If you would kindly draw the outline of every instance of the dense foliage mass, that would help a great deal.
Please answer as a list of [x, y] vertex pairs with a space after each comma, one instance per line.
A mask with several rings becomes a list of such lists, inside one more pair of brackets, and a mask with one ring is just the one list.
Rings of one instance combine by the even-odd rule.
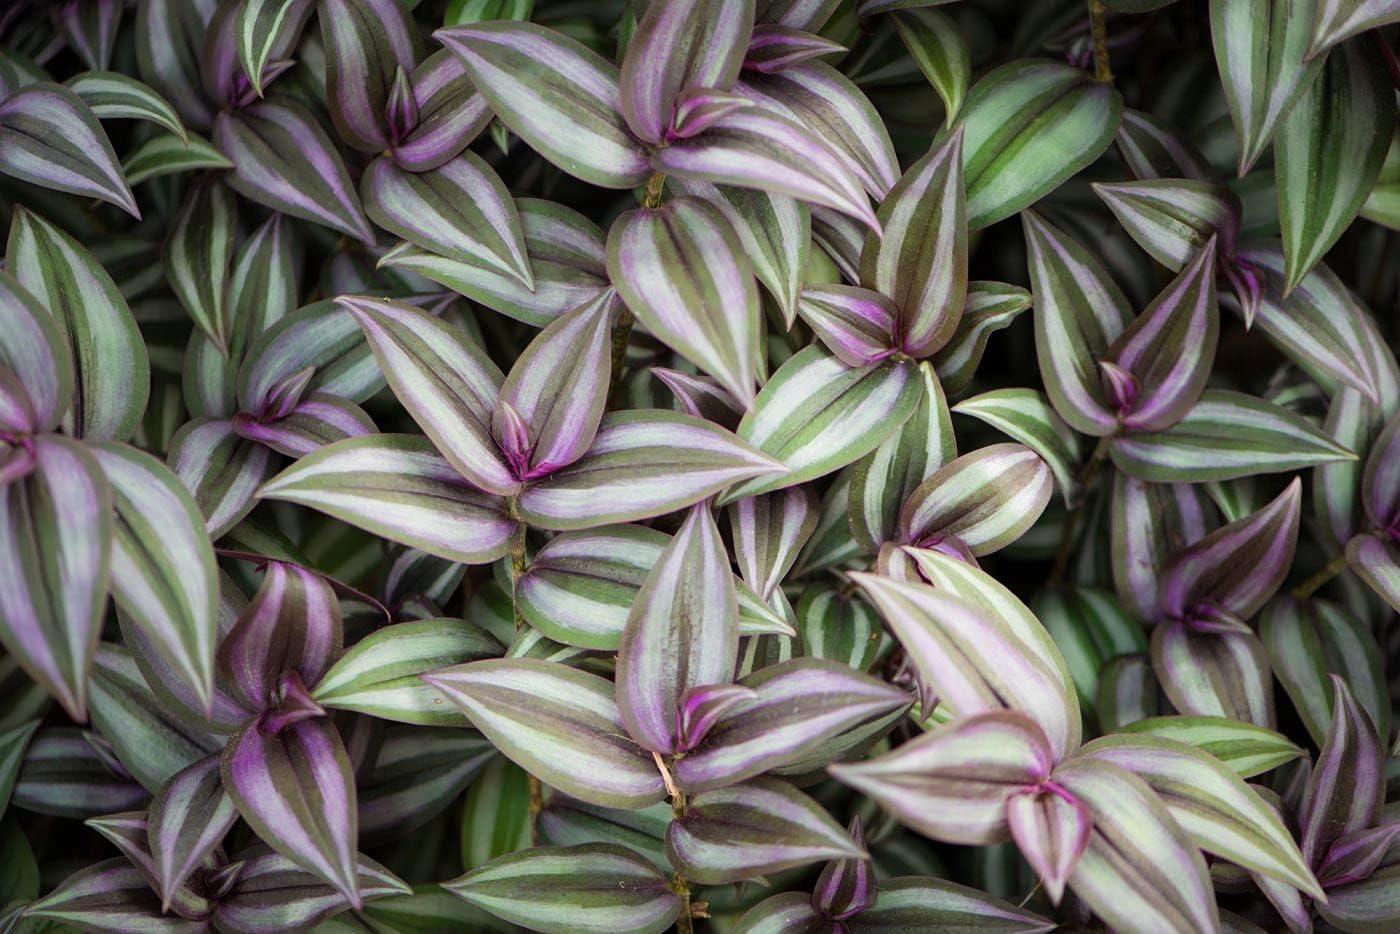
[[1400, 744], [1392, 744], [1400, 642], [1400, 138], [1396, 132], [1400, 0], [11, 0], [0, 13], [0, 211], [7, 226], [0, 301], [0, 932], [498, 931], [799, 934], [918, 931], [1400, 931]]

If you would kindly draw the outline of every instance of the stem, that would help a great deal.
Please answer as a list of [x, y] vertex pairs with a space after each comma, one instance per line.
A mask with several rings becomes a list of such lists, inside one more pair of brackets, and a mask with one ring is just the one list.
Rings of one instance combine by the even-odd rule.
[[665, 175], [657, 171], [650, 177], [647, 183], [643, 204], [646, 209], [654, 209], [660, 207], [665, 181]]
[[1042, 883], [1038, 879], [1036, 883], [1018, 905], [1019, 908], [1024, 908], [1041, 888]]
[[680, 896], [681, 904], [680, 911], [676, 923], [677, 934], [693, 934], [694, 928], [692, 915], [691, 894], [688, 882], [681, 873], [677, 872], [673, 877], [671, 883], [672, 890]]
[[1096, 80], [1107, 83], [1113, 80], [1110, 64], [1106, 25], [1106, 10], [1101, 0], [1088, 0], [1088, 4], [1093, 44]]
[[1300, 601], [1307, 599], [1328, 582], [1347, 568], [1347, 556], [1343, 553], [1336, 556], [1325, 566], [1291, 591], [1291, 596]]
[[[704, 903], [692, 903], [689, 883], [682, 872], [676, 871], [671, 878], [670, 887], [681, 899], [681, 906], [676, 924], [677, 934], [693, 934], [693, 919], [709, 917]], [[672, 806], [672, 820], [677, 821], [685, 817], [688, 805], [686, 795], [676, 786], [667, 762], [659, 753], [653, 751], [652, 757], [661, 776]]]
[[519, 518], [518, 503], [515, 497], [511, 497], [508, 502], [509, 513], [518, 523], [517, 530], [510, 543], [511, 570], [510, 577], [514, 621], [517, 631], [524, 627], [524, 621], [520, 612], [517, 595], [519, 581], [526, 569], [526, 524]]
[[528, 803], [528, 816], [532, 845], [538, 845], [538, 817], [544, 806], [542, 785], [540, 781], [535, 775], [527, 773]]
[[619, 314], [612, 331], [611, 360], [611, 378], [612, 382], [609, 392], [609, 401], [613, 400], [622, 387], [623, 369], [628, 345], [635, 318], [625, 305]]
[[[1057, 586], [1065, 574], [1072, 549], [1078, 531], [1079, 517], [1082, 510], [1082, 502], [1068, 510], [1055, 560], [1048, 582], [1049, 587]], [[1100, 438], [1089, 459], [1076, 479], [1076, 486], [1083, 489], [1086, 497], [1088, 487], [1096, 477], [1103, 462], [1107, 456], [1112, 436], [1105, 436]]]

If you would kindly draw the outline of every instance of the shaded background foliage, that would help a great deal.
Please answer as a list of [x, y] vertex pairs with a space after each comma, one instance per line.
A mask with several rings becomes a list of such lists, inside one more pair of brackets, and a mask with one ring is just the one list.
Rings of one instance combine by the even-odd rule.
[[0, 15], [0, 200], [8, 230], [0, 294], [0, 921], [3, 930], [964, 930], [1392, 930], [1400, 925], [1400, 850], [1392, 734], [1400, 589], [1400, 249], [1395, 0], [662, 0], [619, 2], [500, 0], [73, 0], [11, 3]]

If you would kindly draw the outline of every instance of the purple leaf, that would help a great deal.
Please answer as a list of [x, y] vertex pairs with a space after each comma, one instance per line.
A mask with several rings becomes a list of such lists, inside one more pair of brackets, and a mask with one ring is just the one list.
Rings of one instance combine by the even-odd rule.
[[798, 297], [798, 312], [829, 350], [849, 366], [857, 368], [872, 364], [891, 356], [896, 352], [896, 308], [893, 302], [878, 292], [857, 287], [837, 284], [805, 287]]
[[69, 88], [45, 82], [24, 86], [0, 101], [0, 172], [42, 187], [106, 201], [140, 220], [140, 212], [109, 141], [89, 106]]
[[836, 778], [878, 802], [899, 821], [934, 840], [962, 844], [988, 844], [1007, 838], [1007, 803], [1013, 796], [1048, 779], [1055, 759], [1042, 731], [1027, 717], [1009, 710], [971, 714], [905, 743], [892, 752], [867, 762], [835, 764], [828, 769]]
[[1331, 675], [1334, 691], [1332, 724], [1307, 783], [1297, 819], [1301, 835], [1303, 856], [1312, 865], [1320, 867], [1336, 842], [1356, 832], [1373, 826], [1385, 794], [1384, 763], [1378, 737], [1371, 719], [1356, 703], [1346, 682], [1336, 675]]
[[738, 77], [754, 22], [754, 0], [679, 0], [647, 7], [628, 45], [621, 69], [620, 110], [633, 134], [647, 144], [660, 145], [666, 141], [679, 94], [692, 88], [728, 91]]
[[392, 114], [390, 118], [390, 150], [396, 163], [407, 171], [423, 171], [435, 168], [453, 158], [475, 139], [491, 120], [492, 114], [486, 99], [476, 91], [461, 60], [445, 48], [432, 54], [414, 69], [407, 80], [411, 86], [412, 104], [403, 106], [414, 114], [415, 120], [401, 122], [402, 133], [396, 134]]
[[[61, 422], [73, 401], [75, 386], [75, 374], [68, 340], [59, 323], [15, 277], [25, 269], [0, 271], [0, 366], [6, 370], [9, 387], [6, 391], [9, 427], [22, 434], [52, 430]], [[17, 265], [23, 262], [23, 254], [16, 250], [12, 239], [8, 258]]]
[[1202, 540], [1212, 524], [1215, 511], [1198, 487], [1185, 484], [1150, 484], [1121, 473], [1114, 475], [1111, 511], [1112, 567], [1117, 594], [1124, 607], [1142, 622], [1150, 623], [1158, 618], [1162, 571], [1170, 558], [1190, 544]]
[[[846, 920], [874, 905], [876, 893], [873, 862], [868, 858], [850, 857], [827, 862], [813, 889], [811, 905], [825, 916], [834, 920]], [[865, 849], [865, 839], [860, 816], [852, 816], [847, 832], [857, 848]]]
[[44, 898], [32, 902], [24, 910], [24, 917], [40, 924], [47, 922], [65, 925], [78, 925], [97, 931], [143, 930], [163, 934], [196, 934], [206, 928], [201, 922], [162, 916], [160, 903], [150, 888], [145, 875], [124, 859], [117, 858], [96, 863], [75, 872]]
[[372, 161], [361, 179], [360, 188], [367, 214], [380, 227], [424, 249], [461, 262], [479, 265], [516, 280], [533, 292], [534, 284], [521, 222], [513, 199], [497, 173], [484, 161], [469, 150], [435, 168], [417, 173], [406, 172], [387, 157]]
[[855, 218], [878, 232], [880, 226], [858, 178], [853, 174], [840, 154], [806, 127], [785, 116], [757, 106], [731, 112], [705, 132], [654, 151], [650, 163], [658, 171], [688, 179], [763, 190], [827, 207]]
[[749, 879], [827, 859], [862, 859], [869, 856], [820, 805], [788, 783], [772, 778], [760, 778], [741, 784], [701, 793], [690, 800], [685, 815], [669, 824], [666, 837], [667, 854], [672, 864], [689, 878], [707, 885]]
[[490, 429], [502, 378], [498, 368], [465, 330], [406, 304], [394, 301], [346, 296], [337, 301], [359, 323], [395, 395], [444, 456], [470, 483], [488, 493], [511, 495], [519, 490], [519, 480], [510, 470]]
[[411, 69], [421, 54], [416, 25], [402, 5], [393, 0], [318, 0], [318, 15], [326, 60], [326, 101], [332, 120], [341, 139], [355, 149], [366, 152], [382, 151], [389, 141], [386, 108], [396, 69]]
[[1345, 547], [1348, 567], [1367, 583], [1372, 589], [1396, 611], [1400, 613], [1400, 544], [1393, 540], [1367, 534], [1354, 536]]
[[650, 171], [644, 149], [628, 131], [620, 109], [619, 72], [615, 66], [571, 37], [533, 24], [506, 20], [486, 22], [440, 30], [433, 35], [462, 61], [474, 85], [509, 129], [556, 166], [586, 182], [608, 188], [632, 188], [645, 181]]
[[728, 556], [707, 504], [692, 506], [685, 522], [658, 559], [634, 600], [618, 649], [616, 678], [618, 709], [630, 735], [647, 750], [668, 755], [681, 752], [680, 701], [690, 690], [730, 681], [738, 649], [738, 610]]
[[1108, 346], [1102, 366], [1112, 363], [1117, 371], [1130, 376], [1130, 386], [1105, 378], [1105, 395], [1110, 407], [1117, 410], [1120, 425], [1129, 430], [1160, 431], [1181, 420], [1200, 397], [1214, 361], [1219, 322], [1214, 283], [1215, 261], [1215, 241], [1213, 237], [1141, 314]]
[[1040, 877], [1053, 904], [1059, 904], [1069, 878], [1088, 844], [1093, 826], [1092, 816], [1083, 804], [1056, 785], [1047, 790], [1014, 795], [1007, 800], [1006, 813], [1009, 830], [1020, 851]]
[[295, 565], [275, 561], [269, 562], [259, 591], [219, 646], [219, 668], [236, 698], [252, 713], [275, 709], [279, 698], [282, 673], [295, 670], [305, 684], [315, 685], [342, 649], [343, 627], [339, 602], [327, 579]]
[[1215, 238], [1221, 267], [1233, 266], [1242, 210], [1239, 198], [1224, 184], [1175, 178], [1166, 178], [1136, 182], [1094, 183], [1094, 190], [1114, 214], [1125, 231], [1153, 258], [1174, 272], [1180, 272]]
[[1400, 836], [1400, 823], [1389, 822], [1372, 828], [1357, 830], [1336, 839], [1332, 844], [1319, 866], [1318, 879], [1329, 890], [1368, 878], [1386, 857], [1391, 846]]
[[[353, 907], [352, 901], [344, 894], [280, 854], [255, 852], [226, 867], [230, 872], [222, 882], [229, 888], [218, 901], [215, 911], [217, 929], [236, 934], [257, 934], [271, 930], [309, 929], [325, 918]], [[410, 893], [411, 889], [381, 865], [362, 855], [357, 855], [353, 864], [358, 894], [363, 901]]]
[[605, 415], [593, 445], [582, 459], [524, 490], [519, 501], [522, 518], [535, 527], [554, 530], [572, 530], [648, 518], [681, 509], [746, 479], [783, 475], [786, 469], [723, 429], [677, 413], [643, 409]]
[[29, 441], [35, 467], [27, 476], [0, 488], [0, 580], [0, 640], [30, 676], [46, 688], [77, 723], [87, 721], [87, 680], [105, 611], [113, 529], [112, 491], [97, 461], [78, 443], [56, 435], [40, 435]]
[[506, 756], [550, 786], [585, 801], [607, 807], [637, 809], [663, 800], [663, 781], [650, 755], [628, 737], [609, 680], [558, 663], [527, 659], [480, 660], [422, 676], [463, 709], [478, 729]]
[[653, 367], [650, 372], [670, 390], [683, 413], [718, 425], [732, 431], [738, 426], [743, 414], [743, 406], [713, 378], [662, 367]]
[[744, 578], [763, 599], [768, 599], [787, 575], [803, 546], [816, 528], [818, 503], [813, 491], [803, 487], [790, 487], [785, 490], [739, 500], [728, 508], [734, 556]]
[[[585, 454], [595, 439], [605, 406], [611, 376], [611, 327], [620, 303], [616, 293], [609, 290], [596, 299], [556, 318], [522, 351], [500, 389], [499, 407], [509, 407], [524, 423], [526, 444], [519, 452], [521, 461], [512, 468], [524, 480], [536, 479], [574, 463]], [[498, 437], [505, 441], [498, 410], [493, 422]]]
[[1173, 621], [1159, 623], [1153, 630], [1151, 644], [1152, 665], [1163, 690], [1179, 713], [1190, 715], [1227, 717], [1270, 728], [1275, 726], [1272, 675], [1265, 647], [1246, 625], [1228, 617], [1185, 622]]
[[743, 62], [742, 69], [768, 74], [776, 73], [800, 63], [830, 55], [838, 55], [846, 51], [845, 47], [823, 37], [792, 27], [768, 23], [759, 23], [754, 26]]
[[1361, 500], [1366, 515], [1378, 528], [1389, 531], [1393, 538], [1400, 532], [1400, 414], [1391, 419], [1371, 446], [1362, 477]]
[[213, 755], [190, 766], [167, 781], [155, 796], [148, 813], [148, 842], [163, 910], [168, 910], [177, 892], [196, 869], [219, 845], [238, 817], [238, 812], [221, 783], [219, 757]]
[[81, 58], [88, 69], [98, 71], [107, 69], [121, 22], [124, 6], [121, 0], [89, 0], [89, 2], [67, 2], [58, 9], [56, 19], [68, 47]]
[[241, 438], [228, 419], [193, 419], [180, 428], [169, 443], [168, 464], [190, 491], [205, 520], [205, 525], [211, 540], [217, 539], [240, 521], [254, 507], [254, 495], [260, 485], [276, 471], [276, 457], [273, 451], [262, 443]]
[[1053, 492], [1053, 476], [1047, 463], [1029, 448], [1018, 444], [995, 444], [962, 456], [939, 469], [910, 494], [900, 513], [901, 541], [929, 548], [944, 540], [956, 540], [977, 556], [994, 553], [1022, 536], [1042, 514]]
[[753, 404], [754, 387], [763, 364], [758, 296], [754, 279], [731, 227], [719, 211], [696, 198], [676, 198], [655, 209], [644, 208], [622, 215], [609, 231], [608, 266], [610, 276], [631, 311], [651, 333], [721, 382], [746, 408]]
[[294, 101], [285, 100], [259, 102], [235, 112], [220, 112], [215, 120], [214, 143], [236, 165], [226, 184], [245, 197], [278, 211], [328, 227], [372, 246], [375, 235], [364, 215], [359, 198], [337, 150], [311, 114]]
[[1161, 575], [1160, 611], [1168, 618], [1189, 622], [1226, 615], [1246, 620], [1254, 616], [1275, 593], [1291, 567], [1297, 542], [1300, 517], [1301, 481], [1296, 477], [1276, 499], [1254, 514], [1220, 528], [1175, 554]]
[[967, 295], [967, 221], [962, 177], [963, 133], [960, 127], [934, 146], [893, 185], [877, 213], [884, 230], [882, 238], [868, 233], [860, 260], [861, 284], [891, 297], [897, 310], [896, 331], [900, 349], [916, 358], [928, 357], [946, 345], [956, 332]]
[[739, 684], [723, 683], [713, 683], [690, 688], [681, 695], [676, 703], [676, 731], [678, 752], [689, 752], [700, 745], [713, 727], [732, 709], [739, 704], [758, 699], [755, 691]]
[[272, 736], [264, 732], [259, 720], [251, 723], [232, 739], [221, 761], [222, 782], [243, 817], [260, 838], [289, 859], [331, 885], [355, 907], [361, 905], [355, 848], [357, 833], [356, 788], [346, 750], [334, 726], [326, 718], [298, 721]]
[[713, 727], [702, 745], [675, 763], [674, 774], [678, 785], [687, 792], [700, 792], [729, 785], [794, 762], [820, 750], [834, 735], [909, 705], [907, 694], [839, 663], [805, 658], [767, 666], [739, 682], [756, 693], [756, 698], [736, 705]]

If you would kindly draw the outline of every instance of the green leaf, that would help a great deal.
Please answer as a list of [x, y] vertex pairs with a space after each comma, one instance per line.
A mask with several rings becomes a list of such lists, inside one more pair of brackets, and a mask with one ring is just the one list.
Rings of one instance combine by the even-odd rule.
[[591, 844], [573, 847], [537, 847], [506, 855], [442, 885], [455, 895], [508, 921], [536, 931], [564, 934], [571, 932], [613, 932], [617, 934], [658, 934], [671, 926], [681, 907], [680, 897], [670, 890], [667, 879], [646, 861], [625, 848], [607, 844]]
[[239, 6], [233, 30], [239, 63], [257, 95], [263, 95], [263, 76], [267, 66], [274, 58], [279, 58], [292, 49], [313, 9], [312, 0], [247, 0]]
[[953, 407], [951, 411], [978, 419], [1032, 449], [1049, 465], [1067, 505], [1078, 497], [1075, 475], [1081, 454], [1078, 435], [1057, 415], [1044, 395], [1036, 389], [1009, 388], [989, 392], [964, 400]]
[[1047, 60], [1024, 59], [1009, 63], [985, 75], [969, 92], [964, 107], [964, 177], [966, 185], [968, 225], [973, 229], [980, 229], [1032, 205], [1096, 159], [1109, 147], [1117, 130], [1122, 112], [1122, 98], [1110, 83], [1098, 82], [1081, 70]]
[[150, 122], [170, 131], [183, 141], [187, 140], [187, 132], [174, 107], [150, 87], [124, 74], [108, 71], [86, 71], [68, 80], [65, 85], [87, 104], [98, 118], [103, 120], [117, 118], [138, 119]]
[[229, 332], [232, 326], [227, 299], [227, 283], [234, 250], [238, 219], [237, 203], [232, 191], [216, 181], [197, 185], [188, 196], [171, 232], [165, 257], [166, 276], [173, 290], [197, 327], [221, 349], [226, 348]]
[[505, 757], [495, 755], [468, 790], [464, 802], [461, 825], [461, 856], [464, 869], [473, 870], [499, 857], [529, 848], [533, 843], [529, 774]]
[[74, 403], [64, 420], [65, 432], [91, 441], [126, 440], [132, 435], [146, 407], [151, 375], [146, 346], [123, 296], [101, 263], [74, 239], [41, 217], [16, 205], [6, 250], [7, 269], [66, 330], [74, 358], [76, 382]]
[[1163, 716], [1144, 719], [1122, 726], [1121, 731], [1127, 734], [1140, 734], [1172, 741], [1197, 748], [1218, 760], [1243, 780], [1269, 771], [1285, 763], [1306, 756], [1305, 751], [1283, 735], [1272, 730], [1238, 720], [1211, 716]]
[[1395, 128], [1394, 90], [1377, 55], [1368, 43], [1348, 43], [1329, 55], [1323, 71], [1282, 120], [1276, 145], [1275, 177], [1285, 256], [1286, 290], [1294, 289], [1349, 227], [1378, 180]]
[[934, 366], [946, 393], [955, 396], [964, 391], [971, 382], [982, 359], [988, 340], [992, 334], [1007, 327], [1032, 304], [1030, 294], [1022, 288], [997, 282], [975, 281], [969, 283], [966, 301], [957, 329], [950, 341], [935, 355]]
[[196, 172], [208, 170], [223, 170], [233, 168], [233, 163], [208, 141], [191, 133], [185, 141], [175, 134], [160, 134], [147, 140], [126, 156], [122, 163], [122, 170], [129, 184], [136, 185], [147, 180], [181, 172]]
[[857, 369], [849, 367], [820, 346], [813, 345], [793, 356], [771, 377], [740, 424], [738, 436], [786, 466], [789, 473], [755, 479], [732, 489], [720, 499], [721, 506], [740, 498], [779, 489], [828, 474], [856, 460], [878, 446], [915, 413], [922, 391], [913, 361], [885, 361]]
[[1208, 389], [1183, 420], [1164, 432], [1127, 434], [1112, 439], [1110, 452], [1116, 466], [1127, 474], [1154, 483], [1196, 483], [1295, 470], [1329, 462], [1353, 460], [1355, 456], [1307, 420], [1273, 403], [1232, 391]]
[[913, 59], [943, 101], [945, 110], [945, 125], [951, 126], [957, 118], [965, 95], [971, 82], [970, 54], [965, 41], [955, 22], [945, 14], [931, 9], [912, 9], [894, 14], [893, 18], [896, 30]]
[[347, 650], [314, 687], [311, 697], [324, 707], [347, 710], [387, 720], [429, 726], [468, 726], [465, 717], [442, 697], [441, 693], [421, 681], [418, 675], [447, 666], [503, 654], [504, 648], [485, 631], [460, 619], [438, 618], [389, 625], [373, 632]]

